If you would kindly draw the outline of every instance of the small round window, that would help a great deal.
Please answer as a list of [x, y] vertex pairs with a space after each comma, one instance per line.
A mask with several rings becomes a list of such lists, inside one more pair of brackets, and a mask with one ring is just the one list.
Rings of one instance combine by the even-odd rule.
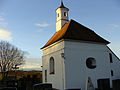
[[89, 57], [86, 61], [86, 66], [91, 69], [97, 68], [96, 67], [96, 62], [95, 58], [90, 57], [90, 59]]

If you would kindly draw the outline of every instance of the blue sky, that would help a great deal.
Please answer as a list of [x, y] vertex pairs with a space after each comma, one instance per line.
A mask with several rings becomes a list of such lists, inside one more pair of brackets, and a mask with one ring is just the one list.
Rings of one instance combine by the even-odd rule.
[[[25, 68], [40, 68], [41, 64], [41, 59], [42, 53], [40, 49], [48, 40], [53, 34], [55, 31], [55, 25], [56, 15], [55, 10], [60, 4], [60, 0], [0, 0], [0, 40], [6, 40], [10, 42], [10, 43], [23, 50], [28, 52]], [[64, 5], [70, 9], [69, 14], [69, 19], [73, 19], [87, 27], [93, 30], [98, 34], [106, 39], [112, 43], [108, 45], [115, 53], [119, 58], [120, 56], [120, 1], [118, 0], [64, 0]]]

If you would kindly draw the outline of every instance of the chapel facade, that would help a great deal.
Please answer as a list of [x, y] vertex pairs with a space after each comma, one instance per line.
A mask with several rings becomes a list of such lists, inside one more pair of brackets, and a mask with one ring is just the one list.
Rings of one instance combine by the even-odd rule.
[[56, 31], [54, 34], [42, 48], [41, 47], [43, 54], [42, 58], [42, 62], [43, 68], [42, 66], [43, 74], [43, 83], [52, 83], [53, 88], [59, 89], [60, 90], [73, 89], [83, 90], [87, 90], [87, 88], [112, 88], [113, 86], [113, 80], [120, 79], [120, 59], [113, 53], [111, 49], [107, 46], [110, 42], [106, 40], [97, 34], [92, 30], [82, 25], [74, 20], [69, 20], [68, 8], [64, 6], [63, 2], [61, 2], [61, 6], [56, 9]]

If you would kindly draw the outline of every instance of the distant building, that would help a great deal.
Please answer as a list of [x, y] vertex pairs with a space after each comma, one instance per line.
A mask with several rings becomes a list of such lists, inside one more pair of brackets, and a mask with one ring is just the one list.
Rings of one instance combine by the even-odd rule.
[[110, 49], [107, 45], [109, 44], [109, 41], [107, 41], [90, 29], [84, 26], [73, 20], [69, 20], [68, 17], [68, 13], [69, 9], [64, 6], [63, 2], [61, 2], [61, 6], [56, 9], [56, 32], [50, 39], [42, 48], [43, 56], [42, 55], [43, 75], [43, 83], [52, 83], [53, 87], [54, 88], [62, 90], [67, 89], [77, 89], [86, 90], [86, 88], [90, 88], [87, 86], [91, 85], [95, 88], [99, 88], [103, 87], [108, 88], [112, 87], [112, 80], [119, 79], [120, 77], [120, 60]]

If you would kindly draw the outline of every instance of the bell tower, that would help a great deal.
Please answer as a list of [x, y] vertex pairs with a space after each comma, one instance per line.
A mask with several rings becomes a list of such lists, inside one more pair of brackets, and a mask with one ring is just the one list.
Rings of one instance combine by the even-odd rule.
[[56, 32], [60, 30], [65, 23], [68, 22], [68, 13], [69, 9], [64, 6], [63, 1], [61, 1], [61, 3], [60, 8], [59, 6], [56, 10]]

